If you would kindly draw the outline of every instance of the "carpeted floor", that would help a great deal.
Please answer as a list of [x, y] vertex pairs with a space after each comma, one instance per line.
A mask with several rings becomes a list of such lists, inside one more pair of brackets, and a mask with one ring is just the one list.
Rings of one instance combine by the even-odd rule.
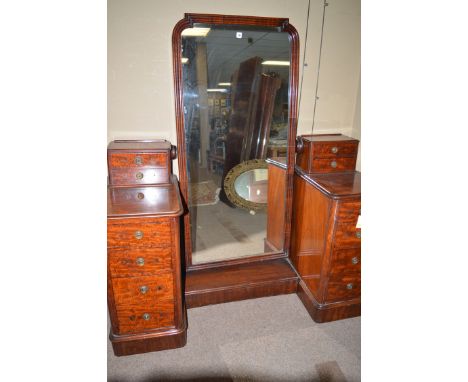
[[353, 382], [360, 380], [360, 317], [322, 324], [314, 323], [296, 295], [291, 294], [202, 307], [188, 310], [189, 327], [187, 345], [183, 348], [173, 350], [122, 357], [114, 357], [110, 342], [108, 342], [108, 381], [116, 382], [140, 381], [144, 382], [163, 381], [269, 381]]

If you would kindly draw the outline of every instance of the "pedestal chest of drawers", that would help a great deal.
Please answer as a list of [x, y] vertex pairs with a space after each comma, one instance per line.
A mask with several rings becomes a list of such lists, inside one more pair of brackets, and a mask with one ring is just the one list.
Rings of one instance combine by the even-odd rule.
[[360, 315], [360, 295], [361, 229], [357, 227], [361, 201], [360, 182], [360, 173], [355, 171], [336, 173], [306, 174], [296, 165], [294, 185], [293, 216], [291, 246], [291, 259], [301, 278], [298, 288], [298, 294], [315, 322], [325, 322]]

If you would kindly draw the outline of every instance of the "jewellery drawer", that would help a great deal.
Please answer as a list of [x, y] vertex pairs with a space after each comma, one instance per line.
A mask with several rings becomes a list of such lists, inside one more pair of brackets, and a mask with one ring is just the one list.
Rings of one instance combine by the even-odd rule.
[[361, 252], [360, 248], [350, 248], [346, 249], [334, 249], [332, 256], [332, 260], [330, 274], [337, 274], [345, 272], [360, 272], [361, 268]]
[[356, 158], [344, 157], [337, 157], [335, 158], [313, 158], [312, 160], [310, 172], [331, 172], [354, 171], [356, 164]]
[[341, 157], [343, 156], [348, 157], [354, 157], [357, 155], [358, 147], [358, 141], [343, 141], [341, 142], [337, 141], [335, 142], [314, 142], [312, 148], [312, 157], [332, 158]]
[[124, 334], [138, 332], [144, 332], [145, 330], [158, 329], [175, 326], [174, 301], [165, 301], [156, 306], [138, 306], [134, 305], [117, 307], [116, 311], [118, 324], [118, 334]]
[[326, 302], [339, 301], [355, 298], [360, 298], [361, 288], [360, 272], [353, 272], [351, 273], [335, 273], [331, 274], [329, 278], [325, 300]]
[[116, 248], [108, 250], [108, 259], [110, 274], [110, 276], [114, 278], [119, 277], [128, 277], [149, 275], [166, 270], [170, 270], [172, 266], [172, 256], [171, 258], [172, 249], [171, 245], [166, 247], [152, 247], [130, 248]]
[[158, 275], [150, 276], [123, 278], [115, 278], [111, 280], [114, 296], [115, 303], [117, 307], [132, 306], [143, 306], [148, 307], [155, 306], [162, 301], [173, 301], [173, 287], [174, 285], [172, 272], [167, 272]]
[[356, 228], [355, 224], [342, 223], [338, 223], [337, 228], [335, 234], [335, 241], [334, 248], [356, 247], [360, 247], [361, 243], [361, 229]]
[[153, 223], [143, 223], [136, 221], [135, 222], [127, 220], [117, 223], [108, 223], [107, 228], [107, 242], [109, 248], [116, 247], [141, 246], [153, 246], [166, 247], [172, 242], [170, 224], [169, 219], [159, 219]]
[[357, 219], [360, 214], [361, 206], [361, 201], [350, 201], [348, 202], [340, 202], [337, 214], [335, 219], [341, 222], [349, 222], [355, 225], [357, 224]]
[[168, 184], [169, 180], [170, 174], [167, 168], [138, 168], [123, 167], [119, 168], [109, 168], [109, 178], [110, 184], [115, 185], [128, 185], [151, 184]]
[[109, 155], [109, 168], [123, 168], [121, 167], [130, 168], [155, 167], [162, 167], [167, 168], [169, 159], [167, 153], [113, 153]]

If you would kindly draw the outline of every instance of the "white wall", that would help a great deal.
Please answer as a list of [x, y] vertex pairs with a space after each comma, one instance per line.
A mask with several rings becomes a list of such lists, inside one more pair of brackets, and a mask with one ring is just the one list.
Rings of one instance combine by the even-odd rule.
[[[247, 0], [225, 1], [200, 0], [194, 1], [108, 0], [108, 141], [116, 139], [165, 138], [176, 144], [176, 138], [171, 37], [174, 25], [187, 13], [205, 13], [281, 17], [287, 17], [299, 32], [300, 40], [300, 83], [303, 71], [302, 89], [298, 129], [298, 134], [312, 133], [312, 129], [322, 26], [323, 0], [311, 0], [306, 56], [303, 60], [307, 22], [308, 0]], [[351, 135], [355, 119], [360, 70], [360, 0], [329, 0], [326, 8], [324, 33], [317, 108], [315, 115], [314, 133], [327, 132], [342, 132]], [[174, 169], [177, 174], [177, 160]]]

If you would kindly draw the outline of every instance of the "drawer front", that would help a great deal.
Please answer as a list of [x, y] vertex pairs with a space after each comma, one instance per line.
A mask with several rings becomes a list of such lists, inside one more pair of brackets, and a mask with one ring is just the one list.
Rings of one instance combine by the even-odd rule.
[[167, 272], [153, 276], [122, 278], [115, 278], [111, 280], [112, 284], [115, 302], [117, 309], [133, 306], [150, 308], [164, 301], [174, 301], [174, 293], [173, 289], [174, 285], [172, 272]]
[[361, 252], [360, 248], [349, 248], [347, 249], [336, 249], [333, 251], [331, 267], [330, 274], [360, 273], [361, 269]]
[[356, 158], [344, 157], [337, 157], [335, 158], [313, 158], [311, 168], [311, 172], [319, 172], [317, 173], [326, 172], [332, 172], [351, 171], [355, 171], [356, 162]]
[[358, 145], [356, 141], [356, 143], [348, 142], [314, 142], [312, 146], [312, 153], [313, 157], [333, 158], [338, 157], [357, 157]]
[[109, 248], [116, 247], [128, 247], [149, 246], [166, 247], [171, 245], [171, 236], [170, 219], [158, 219], [153, 223], [129, 222], [108, 224], [107, 229], [107, 240]]
[[157, 167], [161, 167], [168, 168], [168, 157], [169, 153], [113, 153], [109, 155], [109, 164], [110, 168], [121, 168], [123, 167], [128, 168]]
[[122, 168], [110, 168], [110, 184], [115, 185], [123, 185], [158, 184], [165, 184], [169, 183], [170, 173], [167, 168]]
[[353, 201], [349, 202], [340, 202], [339, 208], [335, 219], [341, 222], [348, 222], [355, 225], [357, 224], [357, 220], [361, 210], [361, 201]]
[[361, 242], [361, 229], [356, 228], [355, 224], [343, 223], [338, 223], [336, 229], [334, 242], [335, 244], [335, 248], [358, 247], [360, 248]]
[[345, 273], [343, 274], [337, 273], [330, 275], [328, 283], [327, 291], [325, 299], [325, 302], [334, 302], [347, 300], [355, 298], [359, 298], [361, 293], [361, 286], [360, 273], [359, 272], [355, 273]]
[[146, 330], [157, 329], [175, 326], [175, 314], [174, 303], [171, 301], [165, 301], [156, 306], [150, 306], [146, 307], [138, 306], [129, 306], [117, 307], [116, 311], [118, 323], [118, 334], [124, 334], [142, 332]]
[[154, 247], [132, 248], [116, 248], [108, 250], [108, 259], [110, 274], [111, 278], [122, 277], [127, 277], [151, 275], [167, 270], [171, 270], [172, 264], [172, 252], [173, 248], [170, 246], [165, 247]]

